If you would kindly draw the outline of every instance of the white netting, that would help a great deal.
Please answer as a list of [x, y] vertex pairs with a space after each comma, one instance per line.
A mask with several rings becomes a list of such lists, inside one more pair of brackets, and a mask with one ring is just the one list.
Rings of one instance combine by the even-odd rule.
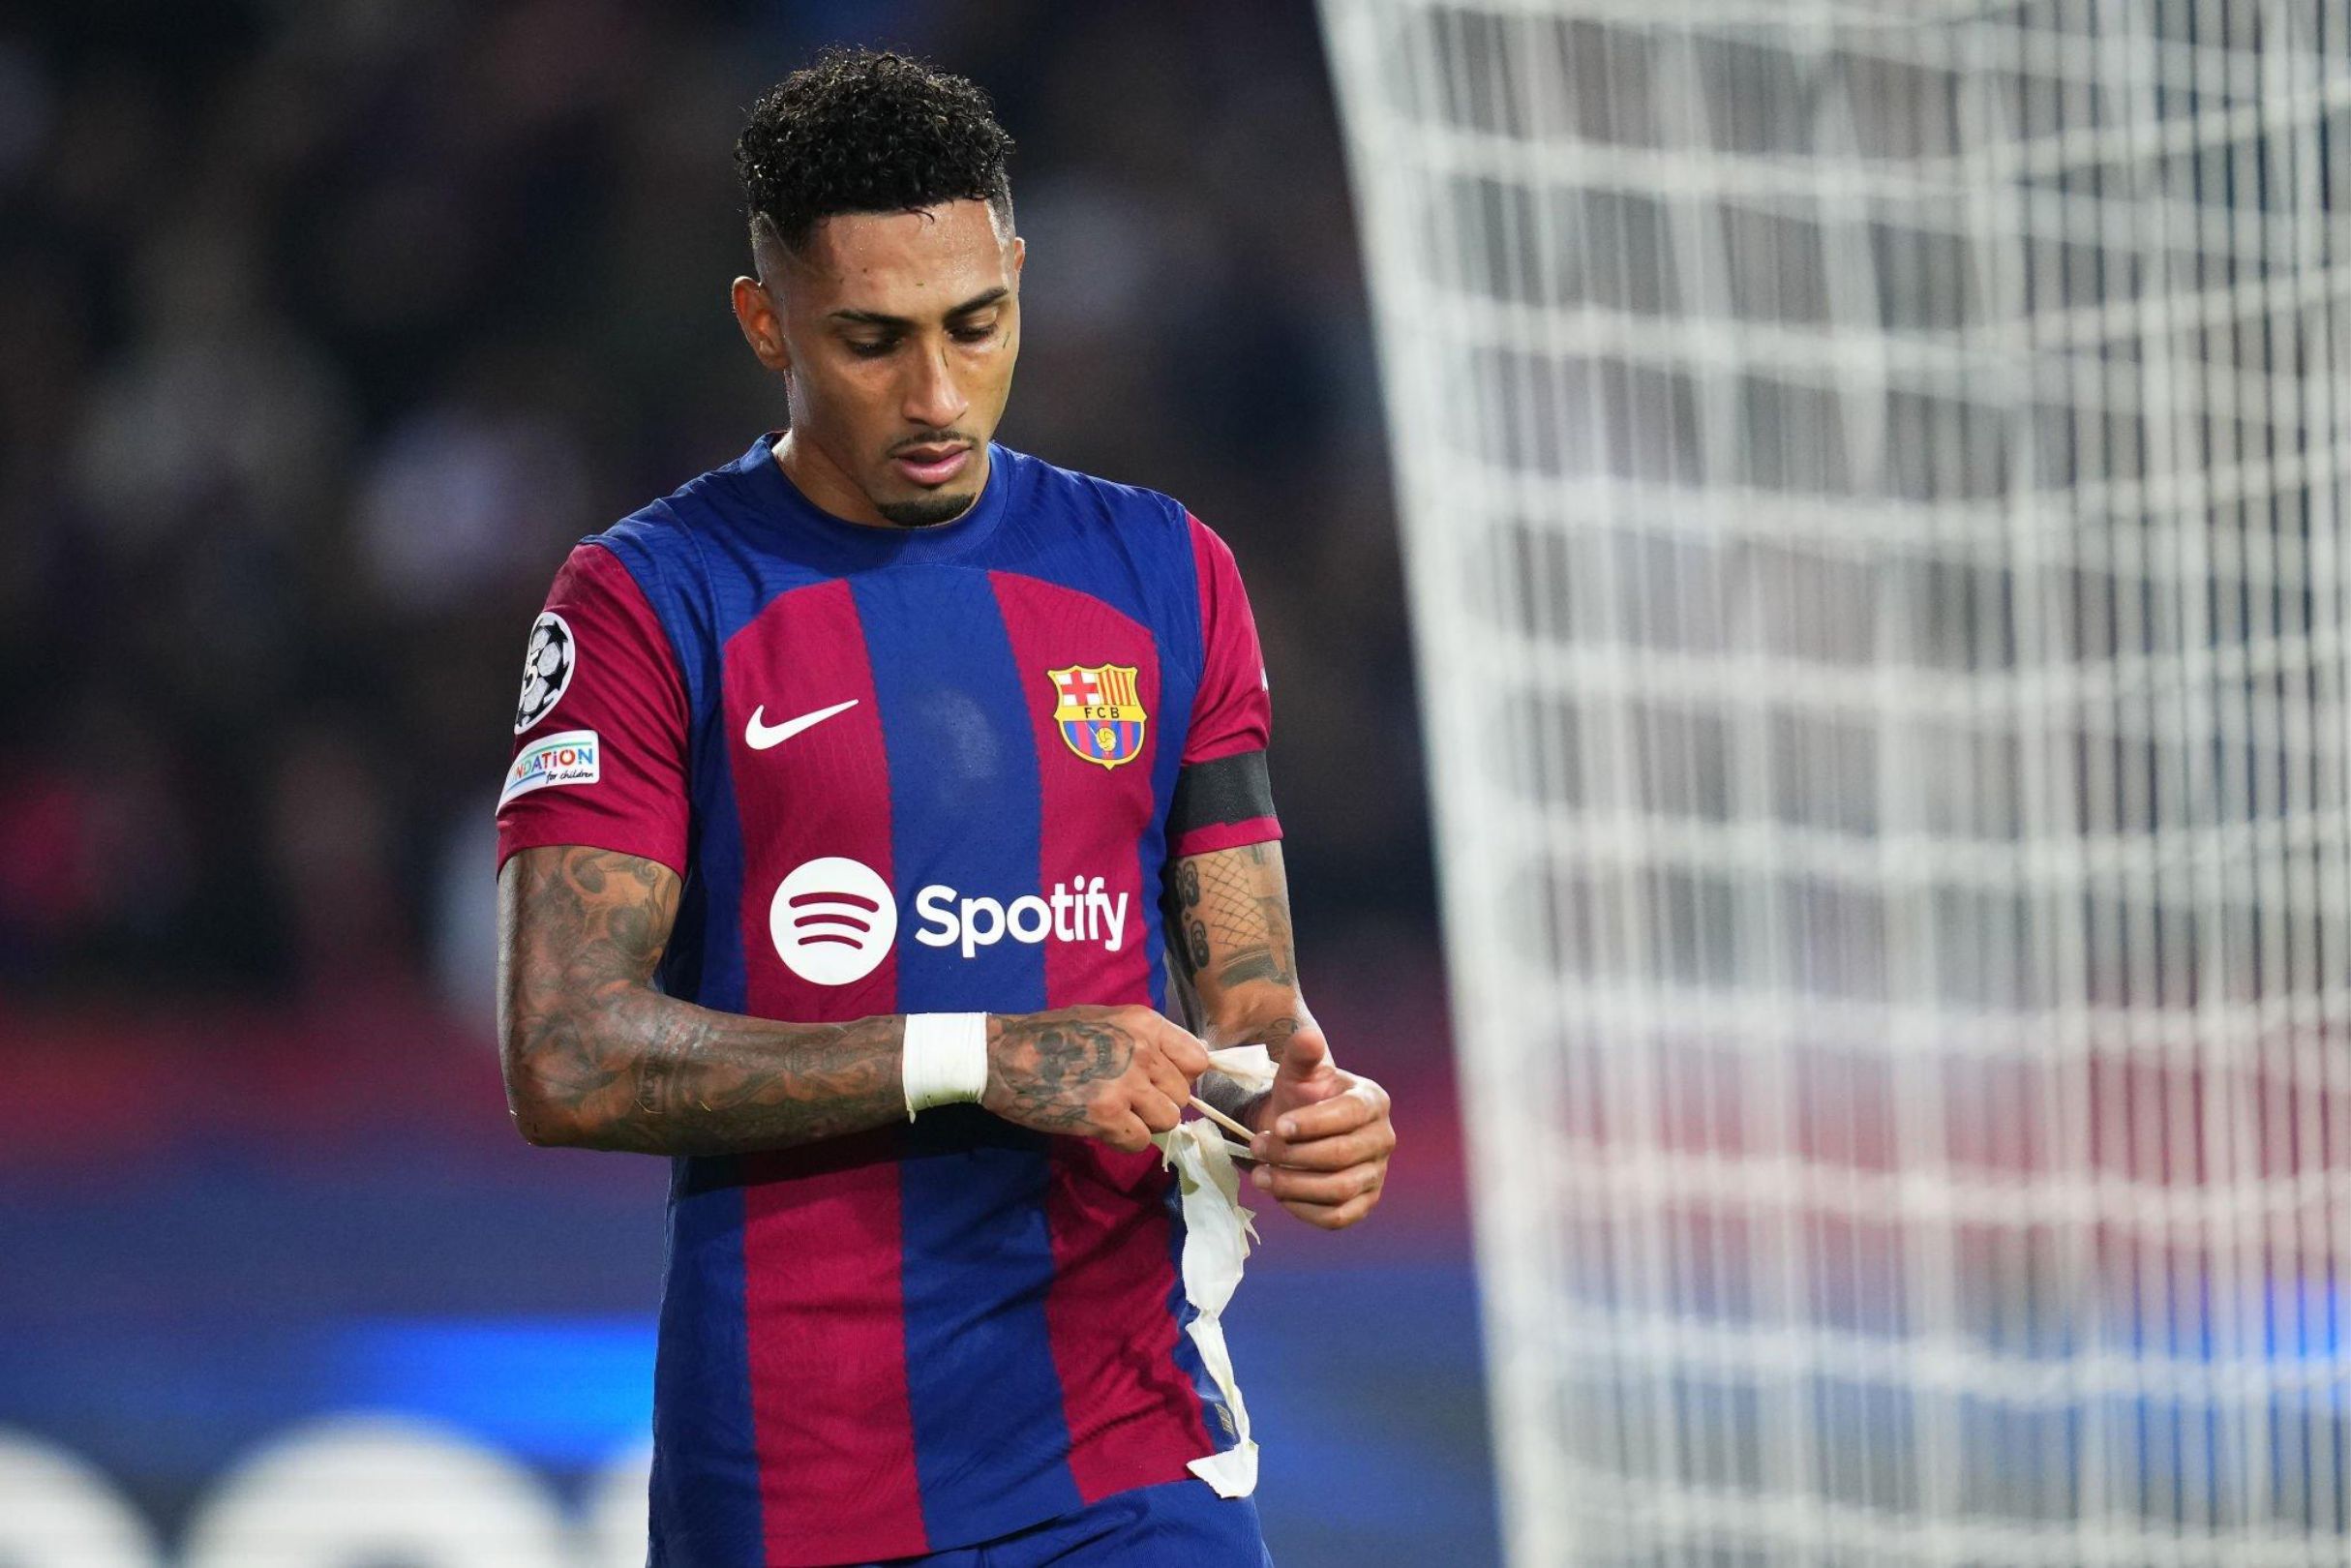
[[2351, 1307], [2351, 884], [2346, 833], [2343, 367], [2351, 366], [2351, 13], [2340, 0], [2083, 0], [2015, 5], [1746, 0], [1323, 0], [1373, 283], [1426, 697], [1512, 1560], [1531, 1564], [2341, 1564], [2351, 1557], [2351, 1408], [2342, 1316]]

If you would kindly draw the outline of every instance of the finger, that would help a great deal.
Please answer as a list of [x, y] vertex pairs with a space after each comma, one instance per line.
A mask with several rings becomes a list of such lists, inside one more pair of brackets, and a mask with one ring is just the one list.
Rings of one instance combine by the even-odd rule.
[[1173, 1100], [1154, 1086], [1146, 1085], [1135, 1089], [1130, 1098], [1130, 1105], [1133, 1112], [1153, 1133], [1169, 1131], [1181, 1122], [1182, 1101]]
[[1298, 1201], [1285, 1201], [1281, 1205], [1295, 1217], [1318, 1228], [1329, 1230], [1342, 1229], [1357, 1222], [1370, 1214], [1378, 1201], [1378, 1191], [1361, 1194], [1336, 1206]]
[[1151, 1147], [1151, 1129], [1130, 1107], [1101, 1115], [1093, 1131], [1100, 1139], [1122, 1152], [1134, 1153]]
[[1141, 1064], [1150, 1086], [1165, 1097], [1180, 1103], [1188, 1100], [1192, 1092], [1192, 1084], [1164, 1053], [1156, 1049], [1138, 1051], [1135, 1060]]
[[1293, 1105], [1281, 1111], [1271, 1131], [1278, 1142], [1296, 1144], [1350, 1132], [1381, 1117], [1381, 1107], [1366, 1097], [1346, 1094], [1303, 1105]]
[[[1396, 1144], [1393, 1128], [1384, 1122], [1366, 1126], [1341, 1135], [1303, 1141], [1275, 1138], [1252, 1140], [1252, 1154], [1263, 1163], [1300, 1170], [1339, 1170], [1369, 1161], [1388, 1160]], [[1256, 1152], [1261, 1141], [1264, 1152]]]
[[1376, 1191], [1384, 1182], [1384, 1164], [1369, 1161], [1335, 1172], [1313, 1172], [1259, 1166], [1251, 1174], [1253, 1186], [1280, 1200], [1337, 1206], [1365, 1193]]
[[1276, 1082], [1284, 1104], [1293, 1108], [1337, 1099], [1347, 1092], [1349, 1081], [1345, 1075], [1331, 1071], [1325, 1071], [1312, 1078], [1287, 1081], [1277, 1076]]
[[1211, 1065], [1206, 1047], [1194, 1037], [1180, 1027], [1162, 1018], [1157, 1020], [1161, 1028], [1154, 1038], [1160, 1051], [1189, 1082], [1210, 1070]]

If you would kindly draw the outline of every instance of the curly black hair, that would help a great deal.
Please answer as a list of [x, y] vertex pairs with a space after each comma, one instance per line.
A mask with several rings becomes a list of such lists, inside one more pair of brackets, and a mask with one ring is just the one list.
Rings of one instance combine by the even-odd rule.
[[1014, 142], [995, 121], [987, 94], [974, 82], [897, 53], [833, 46], [760, 98], [736, 144], [735, 159], [746, 200], [755, 247], [765, 233], [795, 253], [803, 247], [819, 222], [835, 214], [908, 211], [958, 199], [984, 199], [1009, 228], [1012, 208], [1006, 164]]

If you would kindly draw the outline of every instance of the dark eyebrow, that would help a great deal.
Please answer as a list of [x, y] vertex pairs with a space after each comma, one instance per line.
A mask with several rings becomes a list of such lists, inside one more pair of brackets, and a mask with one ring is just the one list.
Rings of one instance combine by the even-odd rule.
[[[827, 318], [830, 320], [899, 330], [910, 328], [916, 324], [912, 319], [881, 313], [846, 308], [829, 313]], [[970, 315], [1002, 301], [1010, 296], [1010, 288], [1000, 286], [977, 295], [946, 312], [945, 318], [950, 320]]]

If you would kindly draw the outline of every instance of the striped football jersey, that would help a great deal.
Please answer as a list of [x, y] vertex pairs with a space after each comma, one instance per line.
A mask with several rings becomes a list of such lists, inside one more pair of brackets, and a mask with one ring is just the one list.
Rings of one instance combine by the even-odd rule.
[[[500, 859], [529, 846], [585, 845], [652, 859], [680, 873], [684, 890], [657, 980], [667, 994], [719, 1010], [802, 1023], [918, 1011], [1023, 1012], [1081, 1004], [1163, 1004], [1161, 877], [1172, 858], [1277, 838], [1263, 767], [1270, 714], [1257, 635], [1230, 551], [1176, 502], [994, 447], [982, 497], [954, 523], [912, 530], [847, 524], [812, 506], [782, 473], [771, 437], [573, 550], [533, 630], [499, 821]], [[903, 1125], [776, 1153], [675, 1161], [656, 1374], [652, 1562], [672, 1568], [863, 1562], [982, 1542], [1133, 1488], [1185, 1478], [1189, 1462], [1232, 1444], [1230, 1422], [1185, 1332], [1180, 1206], [1160, 1156], [1022, 1130], [971, 1105], [947, 1105]]]

